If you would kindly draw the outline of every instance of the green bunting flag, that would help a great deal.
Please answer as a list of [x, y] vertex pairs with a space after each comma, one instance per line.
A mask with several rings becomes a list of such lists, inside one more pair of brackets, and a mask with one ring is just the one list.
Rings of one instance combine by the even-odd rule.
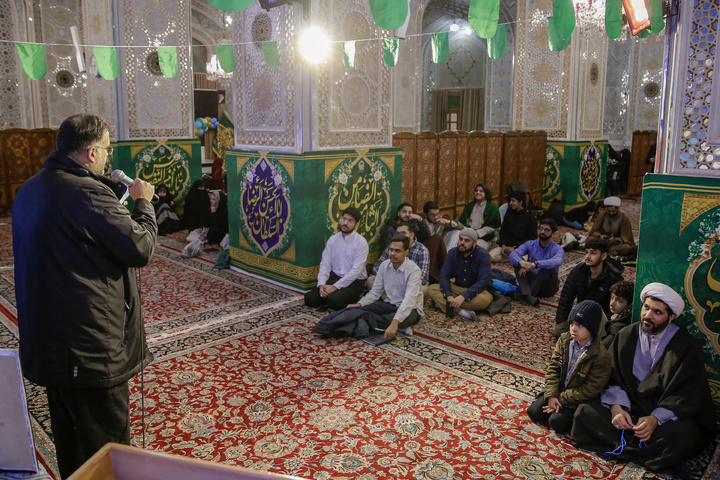
[[355, 48], [355, 41], [349, 41], [343, 42], [342, 59], [343, 65], [347, 68], [354, 68]]
[[507, 29], [506, 25], [498, 25], [497, 30], [493, 38], [487, 40], [488, 46], [488, 54], [491, 59], [497, 59], [503, 57], [507, 51]]
[[270, 68], [276, 68], [279, 64], [279, 55], [277, 47], [277, 41], [266, 41], [262, 43], [262, 48], [266, 65]]
[[437, 64], [443, 63], [447, 60], [449, 53], [449, 36], [448, 32], [442, 32], [438, 33], [433, 33], [431, 39], [432, 37], [432, 54], [433, 62]]
[[114, 47], [93, 46], [92, 48], [98, 72], [104, 79], [111, 81], [115, 79], [119, 76], [119, 68], [116, 48]]
[[242, 10], [246, 8], [252, 4], [255, 0], [208, 0], [208, 4], [209, 3], [220, 10], [233, 12]]
[[179, 73], [179, 67], [177, 55], [177, 47], [171, 46], [173, 47], [157, 47], [158, 49], [159, 65], [162, 72], [167, 78], [173, 78]]
[[398, 57], [399, 37], [391, 37], [383, 39], [383, 60], [386, 66], [393, 67], [397, 64]]
[[556, 38], [565, 39], [570, 39], [576, 25], [575, 9], [574, 8], [573, 0], [553, 0], [553, 15], [554, 31]]
[[375, 23], [381, 28], [387, 30], [393, 30], [402, 26], [407, 18], [409, 13], [408, 4], [408, 0], [369, 0], [370, 9]]
[[609, 39], [616, 39], [622, 35], [622, 0], [606, 0], [605, 17], [605, 22], [606, 34]]
[[555, 17], [548, 17], [548, 42], [550, 50], [555, 52], [565, 50], [569, 45], [571, 40], [571, 36], [566, 37], [568, 38], [563, 37], [558, 33], [558, 29], [556, 25]]
[[468, 21], [473, 29], [480, 38], [488, 39], [493, 38], [496, 32], [499, 20], [499, 12], [500, 0], [471, 0], [468, 13]]
[[649, 0], [648, 13], [652, 31], [654, 33], [658, 33], [664, 29], [665, 25], [663, 18], [663, 4], [662, 0]]
[[47, 70], [44, 45], [42, 44], [16, 43], [16, 47], [23, 72], [31, 79], [36, 80], [42, 79], [45, 75]]
[[236, 67], [236, 63], [233, 50], [233, 45], [216, 45], [216, 52], [218, 60], [224, 72], [229, 73], [234, 71]]

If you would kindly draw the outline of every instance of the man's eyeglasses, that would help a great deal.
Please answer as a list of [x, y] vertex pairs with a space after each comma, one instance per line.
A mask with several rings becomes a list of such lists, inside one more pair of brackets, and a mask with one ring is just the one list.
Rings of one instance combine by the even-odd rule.
[[539, 227], [538, 226], [538, 231], [552, 232], [552, 229], [547, 227], [541, 227], [543, 226]]
[[398, 235], [407, 236], [408, 234], [408, 232], [406, 231], [396, 231], [395, 234]]
[[93, 148], [105, 149], [106, 150], [108, 155], [112, 155], [113, 151], [114, 151], [114, 147], [110, 146], [106, 147], [99, 146], [95, 145], [97, 146], [93, 146]]

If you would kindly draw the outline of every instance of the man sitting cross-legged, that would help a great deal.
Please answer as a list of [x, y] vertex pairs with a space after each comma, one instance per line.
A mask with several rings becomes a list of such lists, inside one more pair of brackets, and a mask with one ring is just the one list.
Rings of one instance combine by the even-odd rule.
[[[458, 246], [450, 250], [440, 273], [440, 283], [431, 285], [428, 289], [428, 295], [443, 312], [452, 317], [456, 311], [460, 316], [472, 320], [477, 320], [476, 311], [485, 310], [492, 301], [492, 281], [492, 269], [489, 253], [484, 249], [477, 245], [477, 232], [471, 228], [465, 228], [459, 233]], [[455, 283], [451, 284], [451, 278], [455, 278]]]
[[[394, 338], [399, 329], [406, 329], [418, 322], [423, 313], [423, 295], [420, 290], [421, 280], [421, 272], [418, 266], [408, 258], [409, 240], [408, 236], [396, 235], [391, 240], [388, 250], [388, 259], [382, 262], [371, 290], [355, 304], [351, 304], [345, 309], [332, 313], [321, 320], [315, 327], [315, 333], [330, 337], [345, 337], [350, 336], [360, 338], [366, 337], [378, 330], [384, 330], [384, 338]], [[384, 293], [387, 300], [381, 300]]]
[[330, 237], [322, 254], [318, 277], [318, 283], [316, 287], [308, 291], [305, 296], [305, 305], [323, 310], [331, 309], [338, 310], [357, 300], [361, 295], [365, 287], [365, 282], [367, 278], [366, 265], [368, 253], [368, 243], [355, 229], [361, 218], [361, 212], [353, 206], [345, 209], [340, 220], [340, 232]]
[[[409, 222], [400, 222], [397, 226], [396, 231], [396, 235], [400, 235], [408, 237], [410, 246], [409, 249], [408, 258], [414, 262], [421, 270], [421, 278], [423, 293], [426, 292], [429, 279], [429, 253], [427, 248], [421, 243], [416, 241], [414, 232], [411, 230], [411, 226]], [[390, 246], [389, 244], [373, 267], [373, 271], [374, 275], [368, 278], [367, 283], [368, 290], [372, 288], [377, 274], [381, 266], [389, 257]]]
[[683, 462], [699, 454], [716, 435], [715, 413], [705, 372], [706, 368], [701, 344], [685, 329], [672, 322], [684, 311], [684, 301], [676, 291], [663, 283], [650, 283], [643, 289], [639, 299], [643, 302], [639, 322], [633, 323], [621, 330], [611, 344], [610, 353], [613, 367], [608, 386], [597, 400], [582, 405], [576, 410], [572, 432], [573, 441], [580, 447], [603, 454], [610, 452], [619, 459], [637, 462], [655, 473], [667, 470], [682, 478], [691, 478], [689, 469]]
[[552, 235], [557, 229], [557, 223], [552, 218], [546, 218], [541, 221], [538, 231], [538, 238], [524, 243], [509, 254], [509, 259], [514, 268], [519, 288], [520, 287], [523, 300], [536, 307], [539, 303], [538, 297], [549, 297], [554, 295], [559, 287], [558, 269], [564, 258], [564, 249], [552, 240]]

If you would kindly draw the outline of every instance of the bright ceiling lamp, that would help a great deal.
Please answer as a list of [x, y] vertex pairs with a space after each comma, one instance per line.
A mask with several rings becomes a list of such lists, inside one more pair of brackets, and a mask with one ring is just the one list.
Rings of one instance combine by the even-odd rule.
[[314, 27], [312, 27], [305, 31], [301, 36], [299, 40], [299, 49], [300, 53], [305, 60], [311, 63], [319, 63], [325, 60], [328, 54], [329, 48], [328, 39], [322, 31]]
[[648, 6], [644, 0], [622, 0], [623, 6], [627, 15], [628, 25], [633, 36], [645, 29], [650, 27], [650, 23]]

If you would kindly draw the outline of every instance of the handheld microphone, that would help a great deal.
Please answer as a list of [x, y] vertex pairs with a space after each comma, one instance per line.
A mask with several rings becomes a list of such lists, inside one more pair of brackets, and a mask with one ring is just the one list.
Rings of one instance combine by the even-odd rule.
[[[114, 181], [125, 185], [129, 187], [133, 186], [135, 184], [135, 180], [129, 177], [120, 169], [116, 169], [110, 174], [110, 178]], [[152, 203], [156, 203], [159, 202], [159, 198], [155, 193], [152, 199]]]

